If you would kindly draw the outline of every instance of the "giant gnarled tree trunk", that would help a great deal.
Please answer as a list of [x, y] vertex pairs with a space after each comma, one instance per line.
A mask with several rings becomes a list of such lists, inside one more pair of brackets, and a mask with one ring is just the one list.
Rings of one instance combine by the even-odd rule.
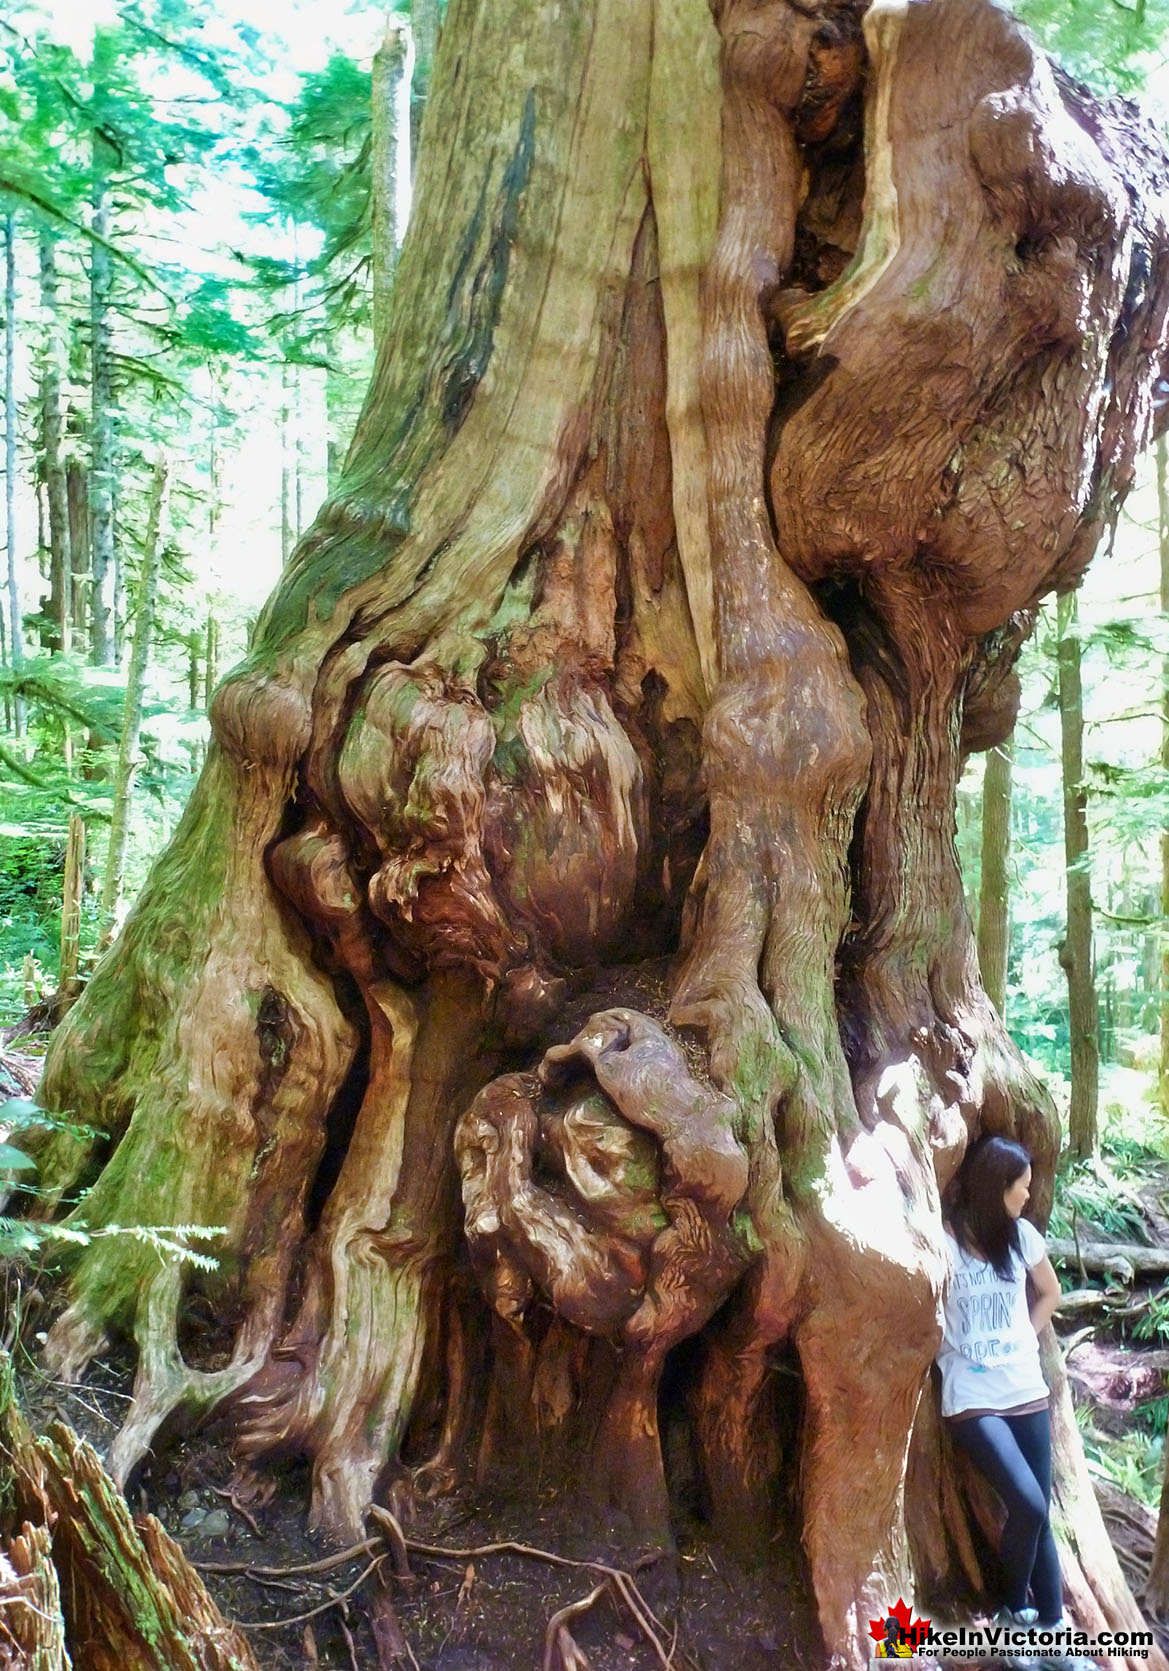
[[[832, 1664], [862, 1664], [869, 1624], [900, 1592], [952, 1599], [985, 1589], [984, 1542], [944, 1443], [929, 1381], [943, 1276], [939, 1192], [975, 1131], [1015, 1131], [1035, 1154], [1037, 1211], [1047, 1211], [1058, 1140], [1053, 1111], [981, 990], [952, 838], [961, 757], [1008, 734], [1017, 698], [1011, 665], [1041, 595], [1074, 584], [1128, 484], [1164, 369], [1169, 282], [1165, 156], [1128, 106], [1095, 106], [988, 0], [798, 6], [773, 0], [585, 0], [571, 7], [456, 0], [446, 17], [387, 337], [341, 482], [287, 566], [246, 662], [217, 693], [214, 747], [181, 829], [54, 1046], [45, 1097], [110, 1135], [104, 1148], [61, 1137], [41, 1158], [58, 1190], [93, 1181], [86, 1219], [223, 1224], [225, 1259], [209, 1287], [235, 1334], [228, 1360], [202, 1365], [181, 1350], [185, 1279], [130, 1243], [92, 1242], [46, 1349], [57, 1370], [76, 1375], [115, 1329], [139, 1342], [138, 1396], [112, 1456], [124, 1476], [168, 1414], [227, 1404], [249, 1458], [291, 1451], [311, 1458], [316, 1522], [351, 1535], [386, 1474], [441, 1434], [424, 1476], [439, 1481], [476, 1431], [484, 1469], [539, 1434], [640, 1537], [667, 1533], [656, 1402], [665, 1355], [688, 1336], [689, 1415], [713, 1517], [736, 1535], [767, 1527], [779, 1484], [799, 1475], [803, 1535]], [[1060, 1498], [1068, 1584], [1086, 1624], [1135, 1616], [1102, 1537], [1062, 1402]], [[458, 1272], [463, 1234], [495, 1318], [488, 1343]], [[772, 1374], [777, 1353], [799, 1366], [794, 1415]], [[473, 1363], [491, 1372], [486, 1412], [475, 1408]]]

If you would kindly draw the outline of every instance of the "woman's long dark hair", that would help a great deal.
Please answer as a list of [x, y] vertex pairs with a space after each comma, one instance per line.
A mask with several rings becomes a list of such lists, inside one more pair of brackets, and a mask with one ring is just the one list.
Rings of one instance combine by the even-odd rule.
[[980, 1139], [969, 1149], [957, 1174], [947, 1189], [945, 1198], [946, 1216], [956, 1238], [966, 1251], [989, 1262], [1003, 1281], [1012, 1279], [1012, 1253], [1020, 1252], [1018, 1222], [1005, 1210], [1004, 1193], [1031, 1166], [1031, 1157], [1025, 1148], [1010, 1139], [993, 1135]]

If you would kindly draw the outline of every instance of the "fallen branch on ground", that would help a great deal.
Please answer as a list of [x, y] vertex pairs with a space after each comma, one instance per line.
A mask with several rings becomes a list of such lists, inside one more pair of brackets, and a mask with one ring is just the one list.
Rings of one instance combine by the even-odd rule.
[[1105, 1271], [1116, 1262], [1122, 1260], [1128, 1263], [1136, 1275], [1169, 1274], [1169, 1249], [1149, 1247], [1130, 1243], [1092, 1243], [1073, 1239], [1051, 1238], [1047, 1242], [1047, 1252], [1053, 1262], [1068, 1265], [1080, 1265], [1088, 1270]]
[[[1106, 1320], [1111, 1323], [1132, 1321], [1148, 1313], [1154, 1304], [1165, 1297], [1164, 1290], [1135, 1298], [1126, 1293], [1093, 1288], [1070, 1290], [1061, 1297], [1057, 1314], [1064, 1321], [1078, 1315], [1099, 1310], [1106, 1313]], [[1159, 1366], [1169, 1368], [1169, 1355], [1164, 1365]]]

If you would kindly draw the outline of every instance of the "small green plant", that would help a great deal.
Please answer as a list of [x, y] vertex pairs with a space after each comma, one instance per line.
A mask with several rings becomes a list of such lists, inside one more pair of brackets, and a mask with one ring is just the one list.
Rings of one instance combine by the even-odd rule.
[[1133, 1324], [1132, 1332], [1134, 1339], [1149, 1340], [1169, 1341], [1169, 1289], [1164, 1289], [1148, 1299], [1146, 1308]]
[[[98, 1239], [125, 1236], [153, 1247], [161, 1260], [174, 1259], [207, 1271], [215, 1270], [219, 1264], [213, 1256], [194, 1247], [192, 1243], [211, 1241], [225, 1233], [223, 1227], [196, 1225], [107, 1225], [90, 1229], [81, 1221], [65, 1224], [0, 1215], [0, 1259], [25, 1264], [67, 1249], [83, 1247]], [[38, 1194], [35, 1160], [7, 1139], [23, 1130], [40, 1127], [62, 1130], [76, 1137], [93, 1137], [93, 1130], [51, 1114], [26, 1098], [12, 1098], [0, 1105], [0, 1206], [12, 1186], [33, 1197]]]
[[1114, 1151], [1106, 1158], [1103, 1153], [1072, 1165], [1058, 1178], [1050, 1225], [1050, 1234], [1066, 1238], [1082, 1232], [1089, 1227], [1113, 1239], [1148, 1243], [1147, 1225], [1136, 1185], [1125, 1176], [1140, 1177], [1129, 1153], [1118, 1154]]
[[1169, 1427], [1169, 1394], [1150, 1401], [1141, 1407], [1141, 1417], [1151, 1432], [1164, 1438]]
[[1076, 1416], [1089, 1472], [1114, 1484], [1127, 1494], [1150, 1506], [1157, 1506], [1160, 1496], [1165, 1438], [1163, 1432], [1150, 1432], [1147, 1428], [1130, 1431], [1121, 1437], [1109, 1437], [1099, 1432], [1092, 1422], [1089, 1411], [1077, 1408]]

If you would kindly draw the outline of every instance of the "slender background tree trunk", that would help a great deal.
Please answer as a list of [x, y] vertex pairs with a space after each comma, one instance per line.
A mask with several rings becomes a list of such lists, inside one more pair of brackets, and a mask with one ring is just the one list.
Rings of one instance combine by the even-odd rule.
[[415, 95], [411, 104], [411, 121], [412, 153], [417, 153], [422, 114], [429, 99], [430, 82], [439, 35], [439, 0], [410, 0], [411, 27], [417, 53], [415, 81]]
[[[67, 453], [65, 466], [69, 524], [70, 576], [70, 614], [74, 635], [80, 639], [84, 634], [88, 643], [91, 559], [91, 523], [89, 499], [89, 478], [82, 454], [87, 453], [84, 416], [71, 402], [66, 409], [65, 429]], [[81, 358], [80, 344], [75, 336], [72, 349], [70, 382], [76, 383], [81, 375], [80, 368], [74, 363]]]
[[280, 539], [282, 562], [287, 566], [295, 543], [295, 491], [296, 453], [293, 374], [289, 361], [285, 358], [281, 370], [280, 448], [281, 465], [280, 486]]
[[439, 28], [439, 13], [438, 0], [411, 0], [411, 25], [417, 48], [419, 68], [429, 77], [437, 44]]
[[206, 620], [204, 632], [204, 680], [203, 703], [206, 712], [210, 714], [214, 692], [220, 676], [219, 658], [220, 654], [220, 625], [215, 616], [209, 612]]
[[[113, 552], [113, 581], [111, 589], [110, 627], [111, 631], [113, 665], [118, 669], [122, 666], [125, 640], [126, 620], [126, 584], [123, 542], [115, 536]], [[113, 519], [116, 535], [117, 523], [117, 493], [116, 488], [113, 498]]]
[[169, 464], [165, 454], [159, 455], [153, 474], [134, 625], [133, 645], [126, 681], [126, 693], [115, 778], [108, 852], [101, 901], [102, 937], [104, 942], [111, 936], [121, 895], [144, 697], [154, 625], [159, 572], [165, 532], [169, 486]]
[[[9, 639], [13, 669], [18, 672], [24, 664], [23, 625], [18, 570], [18, 531], [16, 509], [16, 486], [18, 462], [18, 412], [15, 383], [17, 285], [16, 278], [16, 217], [10, 212], [4, 219], [5, 267], [5, 493], [7, 560], [7, 592]], [[16, 734], [21, 735], [24, 730], [24, 702], [18, 695], [13, 708]]]
[[[95, 665], [109, 665], [114, 653], [112, 612], [115, 575], [115, 432], [111, 310], [112, 258], [106, 243], [110, 236], [109, 177], [112, 155], [108, 142], [96, 127], [92, 139], [91, 227], [97, 238], [90, 246], [91, 409], [90, 418], [91, 466], [89, 477], [89, 500], [91, 523], [90, 562], [90, 656]], [[95, 33], [94, 78], [99, 89], [110, 50], [108, 32], [100, 28]]]
[[58, 986], [61, 1017], [66, 1013], [77, 997], [82, 899], [84, 886], [86, 846], [85, 825], [79, 813], [73, 812], [69, 816], [63, 889]]
[[1071, 1093], [1069, 1109], [1069, 1149], [1074, 1156], [1087, 1157], [1096, 1149], [1099, 1069], [1099, 1023], [1093, 952], [1091, 880], [1083, 762], [1083, 704], [1081, 670], [1081, 649], [1074, 592], [1061, 595], [1058, 605], [1058, 667], [1065, 852], [1066, 930], [1058, 954], [1067, 979], [1071, 1069]]
[[1006, 986], [1010, 938], [1010, 884], [1009, 871], [1013, 745], [1013, 737], [987, 752], [982, 801], [981, 862], [977, 942], [980, 973], [985, 991], [1001, 1016], [1006, 1019]]
[[41, 230], [38, 244], [41, 304], [45, 322], [41, 385], [42, 430], [44, 443], [44, 474], [47, 504], [50, 560], [50, 587], [48, 613], [55, 626], [55, 649], [67, 653], [71, 643], [71, 602], [70, 593], [71, 557], [68, 494], [64, 453], [64, 425], [62, 397], [65, 345], [58, 312], [58, 287], [54, 240], [49, 232]]

